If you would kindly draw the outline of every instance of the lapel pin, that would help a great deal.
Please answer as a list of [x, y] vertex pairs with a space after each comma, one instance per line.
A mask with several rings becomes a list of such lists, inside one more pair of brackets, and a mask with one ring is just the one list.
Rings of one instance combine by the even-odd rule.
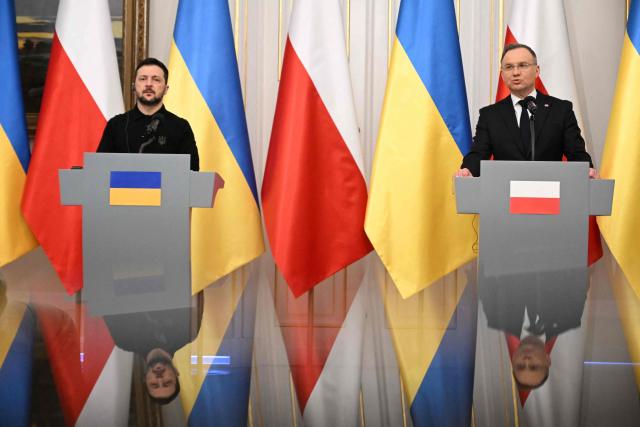
[[544, 107], [547, 108], [549, 107], [549, 104], [544, 104]]

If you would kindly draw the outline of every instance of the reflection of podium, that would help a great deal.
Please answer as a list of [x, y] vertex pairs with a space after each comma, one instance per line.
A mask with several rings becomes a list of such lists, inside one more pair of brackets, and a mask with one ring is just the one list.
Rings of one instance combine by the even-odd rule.
[[610, 215], [614, 184], [613, 180], [594, 180], [588, 178], [588, 164], [581, 162], [550, 162], [482, 161], [480, 178], [456, 178], [456, 196], [458, 213], [480, 213], [480, 229], [478, 279], [479, 286], [515, 283], [534, 286], [541, 283], [555, 283], [559, 286], [565, 284], [585, 287], [587, 282], [588, 215]]
[[84, 295], [92, 315], [117, 314], [191, 307], [190, 249], [190, 207], [212, 207], [216, 191], [223, 186], [223, 182], [215, 173], [201, 173], [190, 171], [190, 155], [84, 153], [84, 169], [59, 170], [62, 205], [83, 205], [83, 269]]

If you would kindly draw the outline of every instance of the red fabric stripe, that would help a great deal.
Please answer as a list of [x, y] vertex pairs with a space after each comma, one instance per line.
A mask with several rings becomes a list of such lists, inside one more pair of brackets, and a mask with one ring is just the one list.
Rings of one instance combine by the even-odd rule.
[[286, 47], [279, 92], [262, 190], [263, 209], [266, 228], [275, 262], [295, 295], [300, 296], [324, 279], [367, 254], [373, 249], [364, 232], [364, 220], [367, 196], [366, 184], [362, 175], [323, 103], [311, 79], [288, 39]]
[[510, 197], [510, 214], [533, 214], [556, 215], [560, 213], [560, 198], [545, 198], [523, 197]]
[[65, 419], [66, 425], [74, 426], [114, 347], [114, 343], [102, 318], [88, 316], [84, 306], [70, 303], [64, 309], [48, 305], [35, 304], [39, 324], [47, 351], [49, 361]]
[[77, 206], [61, 206], [60, 201], [58, 170], [76, 165], [82, 165], [82, 156], [84, 151], [95, 152], [106, 121], [64, 50], [58, 38], [54, 35], [43, 99], [38, 122], [33, 154], [29, 168], [22, 204], [24, 216], [68, 292], [71, 294], [82, 288], [81, 208]]
[[[510, 95], [510, 92], [503, 80], [501, 74], [499, 74], [498, 85], [496, 97], [496, 102], [501, 100]], [[504, 45], [505, 47], [510, 44], [518, 43], [511, 31], [509, 27], [507, 26]], [[540, 77], [536, 78], [536, 90], [548, 96], [548, 92], [545, 87]]]

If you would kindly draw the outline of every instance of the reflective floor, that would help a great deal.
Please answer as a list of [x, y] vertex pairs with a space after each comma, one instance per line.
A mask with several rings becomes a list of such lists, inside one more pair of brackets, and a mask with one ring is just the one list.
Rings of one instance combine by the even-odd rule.
[[514, 281], [507, 287], [491, 282], [477, 283], [475, 263], [458, 270], [411, 298], [403, 300], [373, 254], [315, 287], [314, 291], [295, 299], [267, 255], [193, 296], [189, 307], [94, 316], [81, 295], [67, 296], [41, 251], [37, 250], [2, 269], [0, 296], [0, 426], [104, 425], [143, 426], [220, 425], [281, 426], [291, 425], [382, 426], [442, 425], [515, 426], [640, 426], [640, 360], [631, 356], [639, 346], [640, 302], [608, 254], [589, 270], [589, 285], [560, 287], [542, 282], [535, 286]]

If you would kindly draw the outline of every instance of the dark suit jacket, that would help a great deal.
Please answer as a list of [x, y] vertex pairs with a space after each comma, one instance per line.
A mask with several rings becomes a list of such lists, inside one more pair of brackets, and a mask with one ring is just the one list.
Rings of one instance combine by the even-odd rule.
[[534, 286], [520, 284], [516, 277], [512, 282], [503, 281], [486, 283], [479, 287], [479, 296], [490, 328], [501, 330], [520, 338], [526, 308], [530, 316], [538, 315], [542, 323], [544, 323], [547, 340], [571, 329], [580, 327], [582, 315], [587, 295], [587, 284], [577, 286], [564, 283], [539, 283]]
[[[585, 143], [580, 131], [572, 106], [571, 102], [548, 96], [539, 92], [536, 99], [537, 109], [535, 125], [536, 140], [535, 145], [535, 160], [544, 161], [561, 161], [564, 154], [569, 161], [588, 161], [592, 167], [591, 158], [585, 149]], [[520, 134], [511, 97], [507, 97], [494, 104], [481, 109], [471, 150], [463, 159], [462, 168], [468, 168], [474, 176], [480, 176], [480, 161], [490, 159], [492, 155], [495, 160], [530, 160], [530, 148], [524, 153], [520, 141]]]

